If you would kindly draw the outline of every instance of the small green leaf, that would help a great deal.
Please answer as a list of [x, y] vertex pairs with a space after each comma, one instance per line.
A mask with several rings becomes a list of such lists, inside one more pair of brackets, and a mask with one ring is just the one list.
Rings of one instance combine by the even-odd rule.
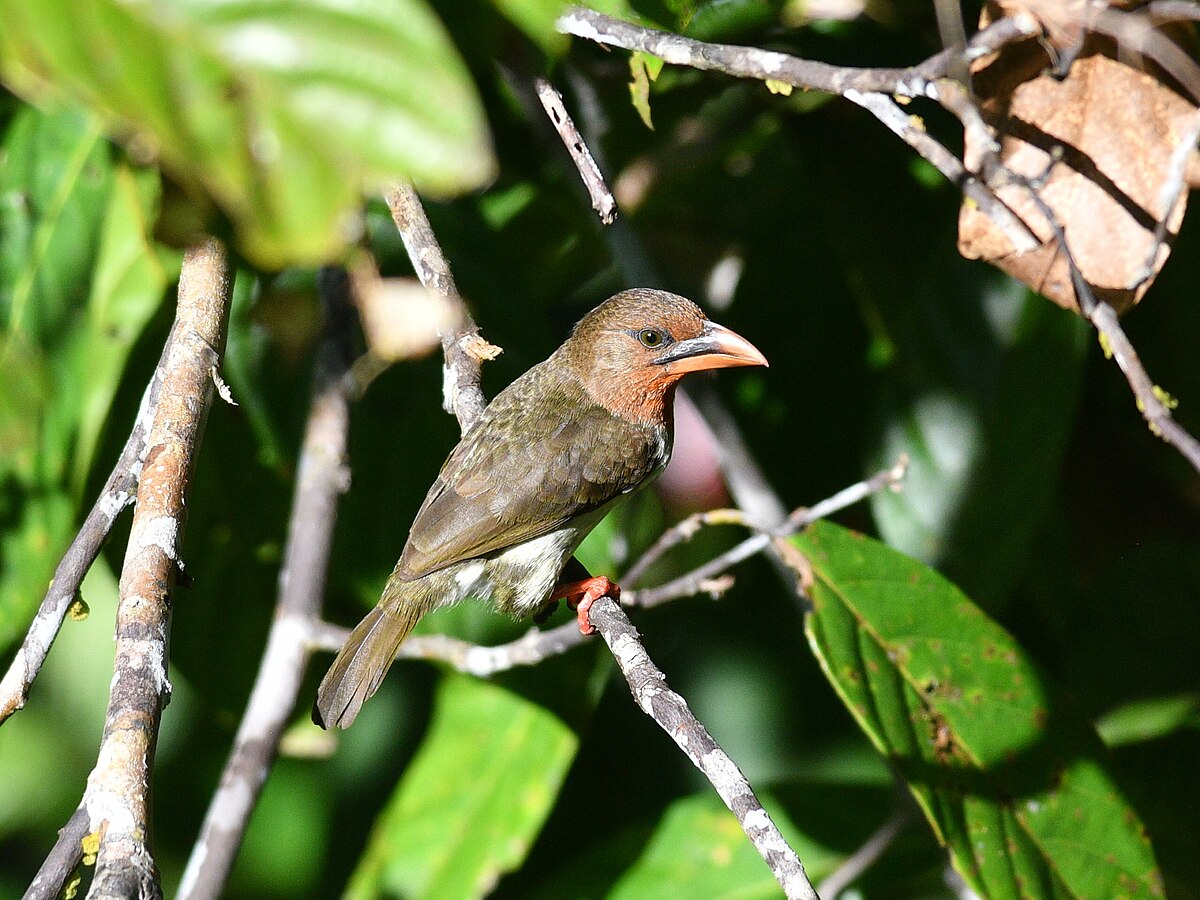
[[629, 56], [629, 65], [631, 76], [629, 87], [632, 105], [647, 128], [654, 130], [649, 100], [649, 84], [651, 79], [645, 53], [635, 52]]
[[1129, 702], [1110, 711], [1097, 722], [1097, 729], [1106, 746], [1113, 747], [1158, 739], [1182, 729], [1200, 729], [1200, 697], [1193, 694], [1169, 697], [1160, 697]]
[[[762, 858], [751, 844], [732, 813], [710, 791], [677, 800], [666, 810], [638, 859], [623, 874], [606, 896], [621, 899], [676, 897], [735, 898], [746, 900], [780, 897], [780, 888]], [[818, 879], [830, 871], [839, 855], [800, 834], [776, 803], [766, 802], [771, 816], [804, 864], [810, 879]]]
[[955, 866], [977, 893], [990, 898], [1060, 897], [1162, 897], [1163, 886], [1144, 827], [1104, 767], [1104, 749], [1087, 723], [1075, 715], [1062, 695], [1030, 661], [1015, 640], [939, 574], [875, 541], [823, 522], [791, 540], [811, 562], [813, 610], [805, 622], [809, 640], [831, 682], [878, 750], [890, 759], [905, 778], [939, 838], [948, 846]]
[[422, 0], [394, 0], [348, 5], [331, 0], [299, 0], [289, 3], [186, 0], [173, 4], [125, 3], [114, 0], [47, 0], [31, 5], [21, 0], [0, 0], [0, 57], [6, 82], [28, 96], [67, 95], [82, 101], [104, 117], [112, 131], [125, 136], [135, 157], [161, 157], [179, 181], [205, 192], [237, 225], [245, 250], [264, 266], [326, 260], [356, 236], [361, 190], [373, 190], [400, 177], [412, 177], [423, 190], [447, 194], [478, 186], [490, 177], [494, 167], [484, 117], [468, 73], [439, 21]]
[[356, 900], [385, 896], [443, 898], [474, 897], [488, 893], [502, 874], [519, 866], [554, 802], [579, 742], [574, 732], [545, 708], [489, 683], [453, 673], [443, 678], [430, 731], [377, 823], [346, 894]]

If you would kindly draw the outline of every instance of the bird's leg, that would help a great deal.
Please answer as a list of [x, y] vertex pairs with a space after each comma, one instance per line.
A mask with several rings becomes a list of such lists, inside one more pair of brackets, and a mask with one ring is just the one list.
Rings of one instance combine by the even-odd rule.
[[590, 622], [588, 613], [593, 603], [606, 595], [615, 601], [619, 601], [620, 587], [605, 576], [596, 576], [580, 581], [557, 586], [552, 595], [553, 599], [565, 599], [569, 607], [576, 611], [581, 634], [588, 635], [595, 633], [596, 629]]

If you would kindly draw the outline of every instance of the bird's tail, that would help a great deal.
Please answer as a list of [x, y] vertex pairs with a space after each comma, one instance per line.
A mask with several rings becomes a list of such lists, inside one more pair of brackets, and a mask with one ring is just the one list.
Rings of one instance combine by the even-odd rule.
[[411, 609], [411, 605], [400, 605], [380, 603], [354, 628], [320, 684], [312, 712], [313, 721], [324, 729], [332, 726], [347, 728], [353, 723], [365, 701], [375, 693], [392, 663], [400, 645], [415, 625], [424, 610]]

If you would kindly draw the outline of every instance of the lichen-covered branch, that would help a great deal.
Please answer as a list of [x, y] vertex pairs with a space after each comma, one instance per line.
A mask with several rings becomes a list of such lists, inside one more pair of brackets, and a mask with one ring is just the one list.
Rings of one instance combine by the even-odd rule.
[[164, 367], [161, 391], [151, 426], [130, 536], [119, 584], [114, 673], [100, 751], [83, 798], [90, 833], [100, 837], [95, 875], [89, 897], [97, 899], [162, 896], [149, 843], [149, 797], [156, 740], [162, 711], [170, 696], [166, 656], [172, 588], [181, 565], [180, 549], [187, 518], [187, 500], [204, 423], [214, 392], [213, 371], [218, 367], [225, 340], [232, 280], [225, 250], [219, 242], [210, 238], [186, 252], [179, 285], [177, 314]]
[[297, 472], [296, 489], [280, 574], [276, 611], [256, 680], [232, 749], [184, 873], [178, 895], [181, 900], [207, 900], [221, 896], [245, 834], [249, 819], [277, 754], [280, 741], [297, 698], [311, 649], [308, 633], [309, 624], [319, 613], [324, 592], [338, 499], [349, 485], [345, 459], [350, 404], [342, 383], [350, 364], [350, 310], [344, 273], [324, 269], [319, 278], [326, 312], [325, 334], [318, 351], [313, 395]]

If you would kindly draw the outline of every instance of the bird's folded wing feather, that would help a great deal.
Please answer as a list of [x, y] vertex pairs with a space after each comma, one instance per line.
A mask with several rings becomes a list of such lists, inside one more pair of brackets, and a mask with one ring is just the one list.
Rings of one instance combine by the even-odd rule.
[[493, 401], [478, 426], [464, 438], [446, 462], [417, 515], [397, 569], [403, 579], [410, 580], [459, 562], [539, 537], [637, 487], [665, 461], [667, 450], [666, 428], [638, 424], [616, 416], [587, 396], [581, 387], [545, 371], [544, 364], [529, 371]]

